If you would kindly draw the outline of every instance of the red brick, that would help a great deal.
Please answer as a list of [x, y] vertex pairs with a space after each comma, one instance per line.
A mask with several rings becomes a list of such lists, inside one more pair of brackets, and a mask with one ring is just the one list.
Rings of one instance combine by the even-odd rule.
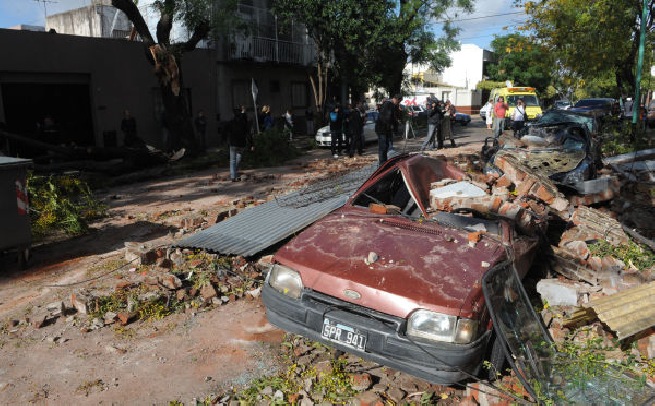
[[366, 406], [385, 406], [384, 402], [381, 397], [372, 391], [368, 391], [357, 394], [353, 401], [353, 405]]
[[500, 187], [509, 187], [512, 183], [510, 179], [505, 175], [503, 175], [497, 179], [495, 183], [495, 186]]
[[357, 391], [363, 391], [369, 389], [373, 383], [371, 374], [365, 373], [356, 373], [350, 375], [350, 383], [352, 388]]

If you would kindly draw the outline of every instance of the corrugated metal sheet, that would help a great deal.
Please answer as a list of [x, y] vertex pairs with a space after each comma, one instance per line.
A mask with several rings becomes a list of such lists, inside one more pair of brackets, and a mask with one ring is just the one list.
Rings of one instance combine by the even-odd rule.
[[250, 208], [205, 230], [200, 231], [184, 239], [175, 245], [179, 247], [195, 248], [228, 255], [252, 256], [296, 233], [345, 203], [349, 197], [364, 180], [354, 182], [353, 179], [366, 178], [377, 168], [376, 164], [336, 179], [322, 183], [323, 187], [313, 185], [305, 190], [292, 193], [274, 201]]
[[655, 282], [651, 282], [631, 289], [621, 291], [612, 295], [606, 296], [588, 303], [584, 306], [593, 309], [596, 314], [601, 321], [617, 334], [617, 339], [624, 339], [647, 329], [655, 325]]

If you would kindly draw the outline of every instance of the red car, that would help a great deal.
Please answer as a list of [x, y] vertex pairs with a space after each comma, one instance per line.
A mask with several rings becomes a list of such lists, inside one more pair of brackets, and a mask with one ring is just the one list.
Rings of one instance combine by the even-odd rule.
[[480, 373], [483, 359], [503, 360], [505, 355], [499, 348], [491, 350], [494, 339], [491, 319], [482, 291], [482, 276], [494, 268], [515, 266], [522, 278], [530, 266], [538, 239], [534, 236], [519, 235], [508, 221], [432, 210], [430, 201], [432, 185], [444, 179], [466, 179], [468, 175], [441, 158], [405, 155], [385, 162], [350, 198], [346, 204], [305, 229], [277, 252], [263, 290], [263, 297], [269, 321], [280, 328], [434, 382], [443, 384], [454, 383]]

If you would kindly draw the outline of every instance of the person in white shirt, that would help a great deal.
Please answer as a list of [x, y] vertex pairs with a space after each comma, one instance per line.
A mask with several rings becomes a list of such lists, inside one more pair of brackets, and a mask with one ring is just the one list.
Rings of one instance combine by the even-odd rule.
[[517, 104], [512, 116], [514, 124], [513, 127], [514, 135], [515, 139], [520, 137], [519, 132], [524, 127], [527, 116], [524, 103], [522, 99], [517, 100]]
[[485, 118], [486, 128], [488, 129], [492, 129], [493, 117], [493, 99], [490, 98], [486, 104], [482, 107], [481, 111], [485, 111]]

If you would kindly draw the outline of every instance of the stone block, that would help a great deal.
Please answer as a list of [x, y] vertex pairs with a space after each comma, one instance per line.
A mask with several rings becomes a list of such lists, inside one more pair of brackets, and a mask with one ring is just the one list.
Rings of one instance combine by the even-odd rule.
[[71, 293], [71, 306], [75, 308], [79, 314], [89, 314], [89, 304], [91, 300], [91, 297], [85, 294], [79, 292]]
[[542, 279], [537, 284], [537, 291], [541, 296], [542, 302], [547, 302], [551, 305], [576, 306], [578, 302], [579, 295], [578, 290], [580, 286], [579, 284], [555, 279]]
[[154, 250], [147, 244], [138, 243], [134, 242], [125, 242], [125, 260], [134, 264], [135, 265], [145, 265], [154, 264], [157, 259], [157, 254], [156, 250]]

